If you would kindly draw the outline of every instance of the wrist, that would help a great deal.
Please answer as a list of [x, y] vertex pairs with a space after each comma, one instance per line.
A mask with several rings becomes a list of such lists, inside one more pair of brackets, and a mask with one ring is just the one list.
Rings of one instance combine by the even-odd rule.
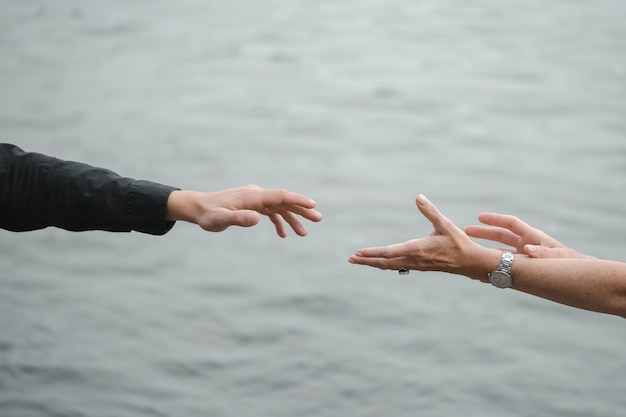
[[197, 219], [200, 212], [200, 207], [198, 195], [203, 194], [193, 191], [175, 190], [170, 195], [167, 202], [167, 221], [177, 221], [179, 220], [193, 223], [197, 223]]
[[486, 248], [481, 246], [473, 256], [475, 262], [472, 269], [472, 273], [469, 277], [480, 281], [484, 283], [489, 283], [489, 274], [496, 270], [499, 266], [502, 255], [502, 251], [498, 249], [494, 249]]

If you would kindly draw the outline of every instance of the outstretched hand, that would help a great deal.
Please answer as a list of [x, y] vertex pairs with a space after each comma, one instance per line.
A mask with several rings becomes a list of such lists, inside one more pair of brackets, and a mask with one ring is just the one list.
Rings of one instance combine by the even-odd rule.
[[255, 185], [250, 185], [214, 192], [204, 193], [193, 191], [173, 191], [168, 202], [168, 212], [167, 219], [172, 221], [183, 220], [197, 224], [205, 230], [215, 232], [220, 232], [231, 226], [249, 227], [258, 224], [261, 215], [267, 215], [274, 225], [278, 235], [283, 238], [287, 236], [285, 223], [291, 227], [297, 235], [304, 236], [308, 233], [298, 216], [317, 223], [322, 220], [323, 215], [315, 210], [316, 202], [303, 195], [280, 189], [264, 189]]
[[481, 213], [478, 217], [479, 221], [486, 225], [474, 225], [465, 227], [465, 233], [469, 236], [498, 242], [515, 248], [517, 253], [529, 255], [529, 257], [544, 258], [592, 258], [567, 247], [541, 230], [532, 227], [527, 224], [515, 216], [492, 213]]
[[[435, 205], [422, 195], [417, 195], [416, 204], [421, 213], [432, 223], [434, 230], [429, 236], [392, 245], [359, 249], [349, 259], [349, 263], [372, 266], [385, 270], [398, 270], [402, 268], [424, 271], [440, 271], [465, 275], [475, 279], [485, 280], [487, 270], [495, 270], [501, 252], [495, 251], [489, 256], [478, 256], [478, 251], [491, 251], [475, 243], [460, 229], [446, 217], [441, 214]], [[482, 260], [488, 259], [488, 265], [478, 263]]]

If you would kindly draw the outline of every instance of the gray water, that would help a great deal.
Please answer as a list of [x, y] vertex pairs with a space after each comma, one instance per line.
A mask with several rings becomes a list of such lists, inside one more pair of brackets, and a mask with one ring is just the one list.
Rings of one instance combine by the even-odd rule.
[[346, 263], [348, 256], [360, 247], [392, 243], [426, 235], [432, 230], [413, 205], [416, 193], [424, 193], [460, 226], [476, 223], [476, 213], [490, 211], [513, 213], [582, 252], [626, 262], [624, 197], [626, 182], [626, 3], [620, 0], [577, 1], [245, 0], [147, 1], [2, 0], [0, 10], [0, 137], [25, 149], [108, 167], [123, 175], [206, 191], [253, 183], [267, 188], [284, 187], [313, 197], [326, 217], [322, 223], [308, 225], [310, 236], [279, 239], [267, 219], [254, 228], [211, 234], [182, 222], [164, 237], [99, 232], [71, 233], [53, 228], [31, 233], [0, 233], [0, 416], [52, 416], [623, 416], [626, 402], [626, 325], [622, 318], [578, 310], [512, 291], [503, 291], [454, 275], [412, 272], [408, 277]]

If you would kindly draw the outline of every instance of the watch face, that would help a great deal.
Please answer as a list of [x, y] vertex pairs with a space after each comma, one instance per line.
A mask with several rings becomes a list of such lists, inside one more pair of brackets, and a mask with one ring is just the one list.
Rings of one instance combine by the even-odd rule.
[[507, 288], [511, 287], [512, 283], [512, 281], [511, 276], [503, 272], [498, 271], [491, 273], [489, 277], [491, 283], [495, 286], [499, 288]]

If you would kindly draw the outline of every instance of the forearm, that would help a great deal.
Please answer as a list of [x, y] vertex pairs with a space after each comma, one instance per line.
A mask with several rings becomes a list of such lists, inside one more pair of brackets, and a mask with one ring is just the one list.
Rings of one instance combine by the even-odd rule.
[[587, 310], [611, 314], [626, 317], [626, 264], [618, 262], [594, 259], [540, 259], [517, 255], [511, 271], [514, 289], [563, 304]]
[[166, 206], [167, 198], [174, 188], [151, 182], [122, 177], [111, 171], [76, 162], [65, 161], [45, 155], [26, 152], [11, 145], [1, 144], [0, 152], [0, 227], [14, 231], [27, 231], [53, 226], [73, 231], [96, 230], [127, 232], [132, 230], [153, 234], [163, 234], [169, 230], [173, 223], [166, 222]]
[[[588, 258], [531, 258], [522, 254], [516, 254], [512, 267], [513, 289], [566, 305], [583, 309], [626, 317], [626, 263]], [[470, 250], [458, 252], [457, 256], [463, 256], [460, 262], [462, 266], [456, 270], [452, 268], [447, 272], [458, 273], [488, 283], [488, 274], [496, 270], [502, 251], [473, 245]]]

